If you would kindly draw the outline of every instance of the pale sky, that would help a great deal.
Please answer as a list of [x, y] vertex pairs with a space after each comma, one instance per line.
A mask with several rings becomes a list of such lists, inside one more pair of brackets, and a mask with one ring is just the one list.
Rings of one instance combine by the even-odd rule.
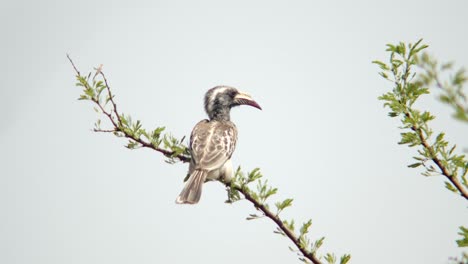
[[[312, 217], [311, 239], [327, 237], [320, 253], [352, 254], [351, 263], [367, 264], [418, 263], [448, 263], [448, 258], [461, 256], [456, 244], [458, 226], [468, 224], [467, 202], [446, 190], [441, 177], [426, 178], [420, 175], [421, 169], [406, 168], [417, 150], [396, 144], [399, 139], [398, 120], [391, 120], [376, 97], [392, 88], [378, 74], [378, 68], [370, 62], [376, 59], [386, 60], [385, 43], [414, 42], [422, 37], [430, 47], [429, 51], [443, 61], [454, 60], [460, 65], [468, 65], [468, 38], [466, 34], [468, 1], [263, 1], [5, 1], [0, 10], [0, 49], [2, 80], [0, 92], [1, 129], [0, 174], [0, 263], [13, 264], [113, 263], [300, 263], [289, 249], [290, 241], [272, 233], [275, 227], [267, 218], [249, 222], [244, 219], [255, 210], [245, 200], [231, 205], [225, 204], [226, 192], [220, 183], [206, 183], [200, 203], [193, 207], [173, 203], [183, 186], [187, 164], [168, 165], [160, 154], [149, 150], [130, 151], [123, 147], [125, 141], [116, 137], [90, 132], [97, 117], [89, 102], [76, 101], [81, 92], [75, 86], [74, 71], [65, 56], [68, 52], [83, 73], [102, 63], [120, 110], [143, 122], [147, 129], [164, 126], [177, 137], [188, 136], [193, 126], [205, 116], [202, 99], [207, 89], [220, 84], [231, 85], [251, 94], [264, 110], [240, 106], [232, 111], [232, 118], [240, 132], [233, 163], [247, 171], [259, 166], [271, 185], [280, 188], [276, 199], [294, 198], [294, 206], [283, 214], [299, 223]], [[450, 118], [451, 111], [429, 95], [417, 107], [431, 110], [438, 117], [433, 123], [434, 130], [447, 132], [447, 140], [468, 149], [468, 126]]]

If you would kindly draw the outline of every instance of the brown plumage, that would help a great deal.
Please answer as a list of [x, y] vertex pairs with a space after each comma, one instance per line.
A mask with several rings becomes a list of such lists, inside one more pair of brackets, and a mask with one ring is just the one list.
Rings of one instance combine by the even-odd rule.
[[230, 109], [235, 106], [245, 104], [261, 109], [259, 105], [248, 95], [240, 92], [235, 88], [224, 86], [218, 86], [209, 90], [205, 96], [205, 108], [210, 120], [202, 120], [196, 125], [192, 131], [190, 139], [190, 149], [192, 157], [189, 168], [189, 177], [182, 191], [176, 200], [176, 203], [195, 204], [200, 200], [203, 183], [207, 180], [221, 180], [229, 182], [233, 173], [232, 165], [230, 160], [235, 148], [237, 140], [237, 129], [234, 123], [230, 121]]

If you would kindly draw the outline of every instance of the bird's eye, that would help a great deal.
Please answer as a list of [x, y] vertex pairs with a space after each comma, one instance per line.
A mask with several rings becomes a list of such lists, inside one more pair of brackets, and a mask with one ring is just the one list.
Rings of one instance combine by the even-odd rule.
[[233, 98], [239, 93], [237, 91], [233, 90], [229, 92], [229, 96], [232, 98]]

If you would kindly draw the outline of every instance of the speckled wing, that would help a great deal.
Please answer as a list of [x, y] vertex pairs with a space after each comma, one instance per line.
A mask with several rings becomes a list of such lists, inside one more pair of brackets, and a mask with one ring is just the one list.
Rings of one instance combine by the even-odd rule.
[[201, 120], [194, 128], [191, 135], [190, 145], [194, 169], [199, 169], [209, 171], [220, 169], [226, 161], [230, 159], [235, 148], [237, 139], [237, 130], [233, 122], [227, 121], [215, 121]]

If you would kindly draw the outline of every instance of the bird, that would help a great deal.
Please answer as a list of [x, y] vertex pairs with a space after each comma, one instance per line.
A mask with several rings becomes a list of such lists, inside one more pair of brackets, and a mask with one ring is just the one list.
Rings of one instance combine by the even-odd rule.
[[231, 161], [231, 157], [235, 149], [237, 140], [237, 129], [234, 123], [230, 119], [230, 111], [232, 107], [243, 105], [248, 105], [262, 110], [259, 104], [249, 95], [233, 87], [221, 85], [211, 88], [206, 92], [204, 100], [204, 107], [209, 119], [202, 120], [196, 124], [191, 133], [190, 139], [189, 150], [191, 154], [191, 159], [188, 172], [188, 178], [182, 191], [176, 199], [176, 204], [195, 204], [199, 202], [201, 196], [203, 183], [208, 180], [221, 180], [229, 183], [233, 175], [233, 169]]

